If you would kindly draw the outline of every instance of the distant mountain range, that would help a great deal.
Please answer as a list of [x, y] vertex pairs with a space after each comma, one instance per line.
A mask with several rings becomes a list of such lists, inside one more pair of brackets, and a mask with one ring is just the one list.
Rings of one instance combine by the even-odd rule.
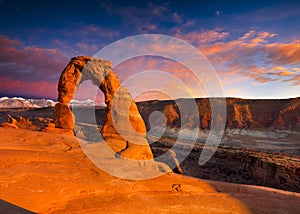
[[48, 99], [26, 99], [19, 97], [7, 98], [9, 97], [1, 97], [0, 100], [0, 108], [40, 108], [52, 106], [55, 106], [56, 102], [52, 100]]
[[[27, 99], [20, 97], [15, 97], [11, 98], [5, 97], [1, 97], [0, 100], [0, 108], [39, 108], [50, 107], [54, 107], [57, 102], [50, 99]], [[89, 99], [85, 100], [72, 100], [70, 103], [71, 106], [97, 106], [104, 106], [104, 103], [98, 104], [97, 104], [92, 100]]]

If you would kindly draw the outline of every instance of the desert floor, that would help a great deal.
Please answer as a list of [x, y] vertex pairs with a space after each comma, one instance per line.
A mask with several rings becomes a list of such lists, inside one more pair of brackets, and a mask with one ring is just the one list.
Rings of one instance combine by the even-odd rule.
[[[300, 194], [262, 187], [233, 184], [197, 179], [175, 174], [168, 174], [152, 179], [136, 181], [117, 178], [104, 172], [93, 164], [83, 152], [76, 137], [59, 134], [46, 133], [22, 129], [0, 128], [0, 194], [1, 198], [0, 205], [0, 213], [30, 213], [29, 211], [36, 213], [299, 213], [300, 205]], [[172, 184], [181, 184], [180, 191], [172, 190]]]

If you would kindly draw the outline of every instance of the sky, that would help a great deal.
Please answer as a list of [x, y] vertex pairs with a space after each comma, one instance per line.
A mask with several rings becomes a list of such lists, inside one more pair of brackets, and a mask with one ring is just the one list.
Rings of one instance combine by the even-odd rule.
[[[66, 1], [0, 0], [0, 96], [20, 96], [30, 98], [57, 98], [57, 82], [62, 71], [72, 57], [82, 55], [94, 56], [98, 51], [116, 41], [133, 36], [144, 34], [162, 34], [180, 39], [192, 45], [202, 53], [215, 70], [222, 87], [224, 96], [229, 97], [252, 98], [284, 98], [299, 97], [300, 91], [300, 1], [219, 1], [215, 0], [207, 1], [172, 0], [166, 1], [147, 0], [133, 1], [112, 0], [108, 1], [95, 0], [85, 1]], [[181, 64], [165, 58], [152, 56], [144, 56], [130, 59], [113, 68], [122, 82], [143, 71], [156, 70], [163, 71], [178, 79], [189, 88], [193, 97], [210, 96], [202, 82], [196, 78], [191, 71]], [[165, 98], [170, 96], [168, 92], [175, 91], [175, 97], [183, 96], [176, 83], [155, 79], [150, 80], [140, 75], [135, 87], [152, 84], [154, 88], [163, 88], [159, 90], [152, 90], [136, 95], [136, 99], [140, 100]], [[86, 94], [97, 92], [97, 87], [92, 87], [88, 81], [82, 85], [86, 90], [77, 96], [82, 99], [86, 99]]]

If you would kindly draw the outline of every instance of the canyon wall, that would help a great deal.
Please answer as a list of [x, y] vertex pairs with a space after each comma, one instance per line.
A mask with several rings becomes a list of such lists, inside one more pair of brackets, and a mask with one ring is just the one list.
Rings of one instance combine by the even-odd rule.
[[[300, 98], [286, 99], [274, 99], [266, 100], [268, 99], [257, 100], [233, 98], [226, 98], [227, 108], [227, 113], [226, 128], [237, 129], [278, 129], [293, 130], [300, 131]], [[153, 100], [155, 101], [146, 101], [137, 103], [139, 109], [148, 129], [150, 129], [150, 125], [148, 121], [149, 115], [154, 111], [164, 112], [168, 123], [168, 127], [173, 128], [180, 128], [181, 124], [179, 111], [175, 101], [161, 101]], [[198, 106], [200, 121], [200, 129], [209, 129], [212, 119], [209, 99], [205, 98], [199, 98], [195, 100]], [[178, 99], [176, 102], [186, 102], [187, 99]], [[191, 128], [195, 128], [195, 124], [187, 124]], [[191, 119], [195, 115], [190, 115]]]
[[[299, 156], [293, 156], [282, 154], [272, 154], [268, 153], [251, 151], [247, 149], [229, 148], [218, 148], [211, 159], [203, 165], [199, 165], [198, 161], [204, 145], [196, 144], [193, 149], [185, 160], [180, 165], [184, 174], [190, 176], [205, 179], [215, 180], [243, 184], [247, 184], [265, 186], [296, 192], [300, 192], [300, 163]], [[170, 139], [165, 138], [151, 144], [151, 148], [155, 157], [158, 157], [167, 151], [172, 147], [174, 142]]]

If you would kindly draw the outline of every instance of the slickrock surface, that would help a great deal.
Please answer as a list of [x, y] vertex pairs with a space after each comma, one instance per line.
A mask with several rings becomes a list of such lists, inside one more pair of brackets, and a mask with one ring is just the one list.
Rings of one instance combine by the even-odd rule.
[[154, 179], [138, 181], [120, 179], [107, 174], [93, 165], [81, 150], [76, 137], [60, 134], [39, 132], [21, 129], [0, 128], [0, 196], [2, 200], [0, 204], [0, 211], [11, 209], [11, 206], [6, 206], [7, 202], [19, 207], [38, 213], [164, 213], [290, 213], [299, 213], [300, 194], [261, 187], [231, 184], [211, 181], [200, 180], [180, 175], [165, 175]]

